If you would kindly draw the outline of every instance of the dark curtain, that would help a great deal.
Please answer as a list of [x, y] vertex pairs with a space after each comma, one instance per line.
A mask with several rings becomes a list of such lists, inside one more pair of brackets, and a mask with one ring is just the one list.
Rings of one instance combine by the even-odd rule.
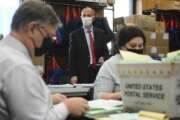
[[169, 47], [170, 51], [172, 51], [179, 50], [180, 48], [180, 11], [178, 10], [160, 10], [157, 14], [157, 20], [162, 21], [164, 21], [165, 22], [166, 32], [169, 32]]
[[82, 25], [76, 21], [80, 21], [80, 12], [81, 8], [76, 6], [65, 6], [63, 16], [60, 16], [59, 18], [62, 24], [61, 27], [59, 27], [56, 33], [56, 37], [57, 37], [56, 43], [54, 43], [51, 49], [46, 53], [45, 58], [45, 72], [43, 76], [47, 84], [62, 84], [67, 83], [68, 69], [68, 56], [69, 38], [69, 33], [76, 29], [80, 27]]
[[170, 39], [169, 46], [169, 50], [171, 51], [175, 51], [180, 49], [180, 28], [175, 28], [169, 31], [169, 41]]
[[172, 29], [176, 28], [180, 28], [180, 11], [176, 10], [160, 10], [157, 14], [157, 20], [162, 21], [166, 22], [165, 23], [166, 29], [167, 32]]

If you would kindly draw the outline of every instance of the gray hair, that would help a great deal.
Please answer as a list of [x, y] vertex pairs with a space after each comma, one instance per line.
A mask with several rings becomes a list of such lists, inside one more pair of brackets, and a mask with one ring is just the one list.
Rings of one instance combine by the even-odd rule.
[[59, 22], [59, 20], [55, 12], [51, 6], [43, 2], [31, 0], [30, 0], [22, 3], [16, 11], [13, 17], [11, 25], [11, 29], [14, 30], [18, 31], [24, 28], [24, 26], [31, 22], [36, 21], [41, 25], [48, 25], [57, 26]]

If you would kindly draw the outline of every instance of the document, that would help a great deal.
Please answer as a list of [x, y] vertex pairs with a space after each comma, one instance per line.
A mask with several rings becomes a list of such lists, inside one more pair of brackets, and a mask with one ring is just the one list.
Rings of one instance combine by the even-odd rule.
[[167, 56], [164, 61], [167, 62], [180, 62], [180, 50], [176, 50], [178, 51], [171, 52], [167, 54]]
[[121, 113], [119, 114], [113, 114], [109, 116], [111, 119], [112, 120], [140, 120], [137, 113]]
[[122, 62], [125, 63], [155, 63], [160, 61], [155, 60], [154, 61], [151, 57], [147, 55], [143, 55], [131, 52], [122, 50], [120, 50], [120, 55], [122, 56], [123, 60], [121, 60], [121, 64]]
[[84, 116], [91, 118], [98, 118], [102, 117], [101, 118], [109, 115], [110, 114], [114, 114], [118, 112], [118, 113], [121, 112], [122, 112], [123, 108], [122, 104], [123, 105], [122, 101], [114, 100], [107, 100], [100, 99], [91, 101], [88, 102], [90, 109], [90, 110], [86, 112], [86, 115]]
[[153, 112], [147, 111], [140, 111], [138, 114], [141, 119], [142, 120], [169, 120], [169, 118], [166, 114], [162, 113]]
[[89, 101], [88, 104], [90, 108], [98, 109], [96, 108], [101, 109], [109, 110], [112, 109], [117, 106], [122, 106], [123, 105], [122, 101], [116, 100], [110, 100], [96, 99], [98, 100]]

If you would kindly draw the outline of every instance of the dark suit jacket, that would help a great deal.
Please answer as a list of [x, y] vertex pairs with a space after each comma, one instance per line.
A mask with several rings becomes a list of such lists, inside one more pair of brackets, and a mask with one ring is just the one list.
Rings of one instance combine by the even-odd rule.
[[[90, 57], [87, 43], [85, 35], [83, 28], [77, 30], [72, 32], [70, 35], [70, 39], [69, 58], [70, 76], [70, 78], [75, 75], [78, 76], [78, 83], [90, 83], [94, 82], [94, 80], [98, 71], [98, 69], [93, 70], [91, 66], [90, 68]], [[93, 28], [94, 40], [96, 56], [96, 61], [98, 64], [98, 60], [100, 57], [104, 57], [106, 59], [108, 56], [108, 50], [106, 44], [107, 38], [102, 29]]]

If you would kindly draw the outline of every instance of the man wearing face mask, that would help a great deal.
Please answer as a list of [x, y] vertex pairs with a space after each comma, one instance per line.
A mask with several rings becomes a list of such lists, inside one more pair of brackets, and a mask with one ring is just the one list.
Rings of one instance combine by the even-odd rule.
[[42, 44], [40, 48], [35, 48], [35, 56], [41, 56], [46, 53], [49, 48], [50, 50], [53, 40], [51, 37], [47, 36], [48, 37], [45, 37]]
[[[55, 35], [56, 31], [59, 21], [57, 16], [55, 12], [50, 5], [48, 5], [43, 2], [30, 0], [22, 3], [16, 11], [13, 17], [11, 25], [11, 32], [5, 38], [0, 41], [0, 104], [0, 120], [65, 120], [68, 114], [79, 116], [85, 113], [88, 108], [88, 103], [85, 99], [77, 97], [67, 99], [63, 95], [64, 99], [61, 103], [54, 105], [49, 90], [40, 76], [32, 62], [32, 58], [35, 54], [42, 55], [45, 51], [50, 41], [51, 43], [51, 38]], [[56, 99], [58, 102], [60, 101]]]
[[122, 28], [117, 34], [115, 44], [116, 42], [116, 54], [110, 58], [106, 61], [104, 63], [100, 69], [98, 73], [95, 81], [94, 94], [94, 99], [111, 99], [120, 100], [121, 98], [120, 88], [120, 84], [119, 82], [121, 78], [119, 76], [117, 68], [117, 63], [123, 59], [121, 56], [119, 51], [122, 50], [128, 51], [140, 54], [143, 54], [143, 52], [145, 45], [145, 36], [142, 30], [135, 26], [126, 26]]
[[77, 83], [93, 83], [96, 75], [98, 71], [99, 67], [99, 65], [101, 65], [106, 57], [108, 56], [108, 50], [106, 44], [107, 38], [106, 38], [103, 30], [99, 29], [93, 27], [93, 21], [95, 16], [95, 12], [92, 8], [88, 7], [87, 7], [83, 9], [82, 8], [81, 17], [83, 25], [82, 28], [79, 29], [74, 31], [70, 34], [70, 41], [69, 56], [70, 76], [70, 83], [74, 84]]

